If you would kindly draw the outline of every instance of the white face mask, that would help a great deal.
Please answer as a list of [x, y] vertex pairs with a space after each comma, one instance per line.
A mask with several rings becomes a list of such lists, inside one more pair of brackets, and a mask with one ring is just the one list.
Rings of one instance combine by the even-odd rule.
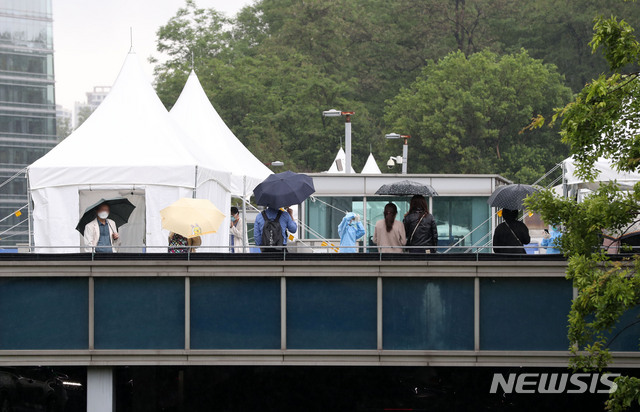
[[101, 219], [105, 219], [109, 216], [109, 212], [105, 211], [102, 211], [98, 213], [98, 217]]

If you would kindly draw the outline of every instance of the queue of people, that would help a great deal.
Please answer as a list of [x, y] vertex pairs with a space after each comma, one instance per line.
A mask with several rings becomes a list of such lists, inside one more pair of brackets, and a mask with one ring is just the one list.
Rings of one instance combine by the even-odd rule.
[[[384, 206], [383, 219], [376, 222], [373, 237], [373, 243], [378, 246], [380, 253], [437, 253], [438, 234], [436, 221], [428, 209], [428, 204], [424, 196], [416, 195], [411, 198], [409, 209], [402, 221], [397, 220], [398, 208], [393, 202]], [[277, 209], [267, 207], [264, 211], [257, 215], [254, 226], [254, 240], [261, 252], [283, 252], [287, 246], [288, 234], [296, 233], [297, 228], [292, 209], [288, 207]], [[116, 253], [120, 244], [120, 236], [114, 220], [110, 219], [110, 207], [107, 202], [95, 207], [95, 218], [85, 225], [84, 232], [85, 251], [99, 253]], [[496, 227], [493, 238], [493, 252], [499, 254], [526, 254], [525, 246], [532, 241], [527, 226], [518, 219], [519, 210], [502, 209], [503, 222]], [[340, 239], [339, 253], [357, 253], [357, 241], [365, 235], [364, 227], [357, 214], [350, 212], [345, 215], [338, 227]], [[168, 238], [168, 253], [181, 253], [194, 252], [202, 243], [200, 236], [186, 237], [172, 231]], [[243, 251], [237, 246], [243, 246], [243, 223], [237, 207], [230, 207], [230, 251], [233, 253]], [[561, 233], [556, 227], [552, 227], [551, 232], [547, 231], [541, 245], [546, 248], [546, 254], [560, 253], [559, 244]]]

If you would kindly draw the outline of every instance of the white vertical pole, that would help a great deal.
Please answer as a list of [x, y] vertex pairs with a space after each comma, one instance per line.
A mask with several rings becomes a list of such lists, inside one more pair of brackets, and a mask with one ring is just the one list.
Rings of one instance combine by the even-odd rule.
[[32, 200], [32, 195], [30, 185], [29, 173], [27, 169], [26, 175], [27, 187], [27, 203], [28, 201], [27, 209], [28, 217], [27, 215], [28, 221], [28, 232], [29, 252], [33, 252], [33, 233]]
[[246, 209], [247, 187], [247, 181], [246, 174], [243, 178], [243, 193], [242, 216], [242, 228], [243, 232], [242, 247], [243, 253], [246, 253], [246, 247], [248, 244], [248, 229], [246, 217]]
[[90, 367], [87, 368], [87, 410], [93, 412], [114, 412], [114, 396], [113, 373], [113, 367]]
[[351, 144], [351, 122], [350, 117], [351, 116], [347, 115], [345, 125], [345, 153], [346, 151], [345, 168], [346, 168], [345, 173], [350, 174], [352, 169], [351, 162], [352, 145]]
[[407, 173], [408, 150], [408, 143], [406, 138], [404, 139], [403, 152], [403, 159], [402, 170], [402, 174], [406, 175]]

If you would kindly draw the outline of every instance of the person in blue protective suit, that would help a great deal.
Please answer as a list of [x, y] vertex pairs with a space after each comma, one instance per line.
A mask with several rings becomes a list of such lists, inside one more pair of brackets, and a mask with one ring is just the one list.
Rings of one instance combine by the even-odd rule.
[[560, 254], [561, 252], [559, 248], [560, 240], [562, 233], [556, 228], [558, 227], [553, 226], [550, 231], [545, 230], [544, 238], [541, 242], [541, 246], [546, 247], [546, 254]]
[[338, 226], [338, 231], [340, 238], [340, 246], [339, 253], [353, 253], [357, 252], [356, 243], [357, 240], [364, 236], [365, 232], [363, 225], [359, 220], [358, 216], [352, 212], [349, 211]]

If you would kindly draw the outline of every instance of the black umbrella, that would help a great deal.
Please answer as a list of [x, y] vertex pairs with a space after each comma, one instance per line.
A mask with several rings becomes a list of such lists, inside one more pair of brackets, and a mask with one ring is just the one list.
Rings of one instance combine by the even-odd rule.
[[315, 192], [313, 181], [309, 176], [288, 171], [271, 175], [261, 183], [254, 189], [254, 193], [257, 204], [273, 208], [279, 208], [285, 206], [300, 204]]
[[495, 207], [513, 210], [520, 210], [524, 209], [524, 200], [530, 195], [538, 191], [539, 189], [530, 185], [512, 184], [498, 187], [492, 194], [487, 201], [490, 206]]
[[103, 199], [86, 209], [76, 228], [81, 234], [84, 234], [85, 226], [90, 222], [96, 218], [96, 209], [101, 205], [105, 203], [109, 205], [110, 208], [109, 219], [113, 220], [118, 228], [123, 225], [126, 224], [135, 207], [127, 198], [114, 198], [112, 199]]
[[434, 196], [438, 196], [438, 194], [434, 188], [429, 185], [407, 180], [402, 181], [390, 184], [385, 184], [378, 189], [375, 194], [380, 195], [407, 196], [413, 195]]

